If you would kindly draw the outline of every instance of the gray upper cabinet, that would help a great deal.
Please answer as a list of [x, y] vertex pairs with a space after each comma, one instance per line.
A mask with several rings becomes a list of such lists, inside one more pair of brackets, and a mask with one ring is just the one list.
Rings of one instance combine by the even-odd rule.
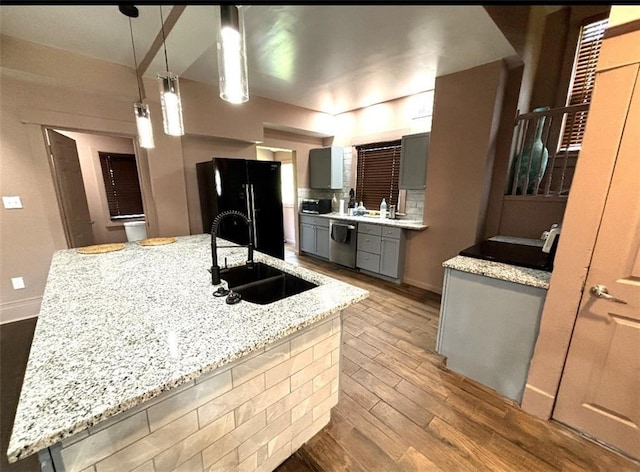
[[309, 153], [309, 164], [310, 188], [317, 189], [343, 189], [343, 147], [333, 147], [311, 149]]
[[400, 166], [399, 189], [426, 189], [426, 175], [429, 138], [430, 133], [420, 133], [416, 134], [403, 136], [401, 142], [401, 155]]

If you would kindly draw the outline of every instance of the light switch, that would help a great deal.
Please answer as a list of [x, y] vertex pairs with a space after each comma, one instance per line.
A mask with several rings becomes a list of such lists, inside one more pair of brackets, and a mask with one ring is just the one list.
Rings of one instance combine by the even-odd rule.
[[10, 279], [14, 290], [24, 289], [25, 285], [23, 277], [15, 277]]
[[19, 196], [2, 196], [3, 204], [5, 209], [18, 209], [23, 208], [23, 206], [21, 200]]

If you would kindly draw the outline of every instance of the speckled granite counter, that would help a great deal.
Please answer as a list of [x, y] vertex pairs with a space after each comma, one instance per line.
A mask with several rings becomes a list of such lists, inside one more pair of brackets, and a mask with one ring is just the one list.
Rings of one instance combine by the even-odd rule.
[[484, 260], [463, 256], [457, 256], [444, 262], [443, 267], [484, 276], [492, 278], [520, 284], [544, 289], [548, 289], [551, 273], [546, 271], [532, 269], [496, 262]]
[[318, 217], [363, 223], [377, 224], [379, 225], [395, 227], [412, 230], [416, 230], [421, 231], [427, 228], [428, 226], [417, 220], [393, 219], [395, 220], [388, 219], [384, 219], [377, 217], [353, 216], [344, 215], [334, 212], [335, 213], [321, 214], [314, 214], [300, 213], [300, 215], [308, 215]]
[[[35, 332], [8, 451], [11, 462], [42, 449], [142, 403], [162, 393], [321, 320], [368, 296], [368, 292], [337, 280], [256, 252], [254, 260], [264, 262], [319, 285], [315, 288], [268, 305], [257, 305], [244, 301], [236, 305], [227, 305], [224, 298], [214, 298], [208, 270], [212, 262], [208, 235], [178, 237], [177, 243], [160, 246], [143, 247], [131, 242], [122, 251], [93, 255], [82, 255], [73, 250], [62, 250], [54, 254]], [[217, 251], [222, 264], [227, 257], [228, 266], [242, 265], [246, 260], [246, 248], [221, 249]]]

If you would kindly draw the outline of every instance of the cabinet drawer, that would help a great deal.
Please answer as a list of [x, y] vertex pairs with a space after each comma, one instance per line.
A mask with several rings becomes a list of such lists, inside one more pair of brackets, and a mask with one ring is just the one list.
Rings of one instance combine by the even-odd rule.
[[380, 255], [374, 254], [363, 251], [357, 250], [357, 256], [356, 263], [357, 267], [373, 272], [379, 272], [380, 260]]
[[325, 228], [329, 228], [330, 224], [330, 220], [328, 218], [320, 217], [315, 217], [315, 225], [321, 227]]
[[402, 228], [399, 228], [383, 226], [382, 229], [382, 236], [385, 237], [397, 239], [400, 239], [402, 231]]
[[380, 236], [382, 232], [382, 228], [380, 225], [376, 225], [365, 223], [359, 223], [358, 226], [358, 232], [367, 234]]
[[329, 227], [329, 219], [327, 218], [304, 214], [300, 214], [300, 224], [307, 224], [324, 227]]
[[311, 225], [315, 224], [316, 217], [314, 216], [304, 214], [300, 214], [299, 216], [299, 220], [301, 224], [311, 224]]
[[364, 251], [375, 254], [380, 254], [381, 250], [381, 238], [382, 237], [364, 233], [360, 233], [358, 236], [357, 245], [358, 250]]

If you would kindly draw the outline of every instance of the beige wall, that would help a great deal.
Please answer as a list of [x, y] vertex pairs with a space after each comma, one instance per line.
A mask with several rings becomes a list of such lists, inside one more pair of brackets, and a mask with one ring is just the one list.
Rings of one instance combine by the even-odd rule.
[[500, 225], [499, 229], [496, 234], [506, 235], [527, 238], [540, 238], [543, 231], [547, 230], [555, 223], [561, 225], [563, 220], [567, 199], [560, 197], [537, 197], [505, 196], [502, 202], [502, 207]]
[[430, 227], [421, 232], [408, 232], [404, 278], [407, 283], [441, 293], [444, 272], [441, 263], [456, 255], [461, 250], [475, 243], [483, 223], [493, 162], [494, 142], [499, 122], [506, 72], [506, 67], [501, 60], [492, 63], [436, 79], [434, 111], [427, 170], [427, 181], [425, 199], [424, 222]]
[[266, 161], [273, 161], [274, 159], [274, 152], [271, 151], [263, 148], [257, 148], [256, 152], [257, 158], [257, 160]]
[[432, 119], [434, 90], [381, 103], [368, 107], [337, 115], [335, 119], [335, 135], [332, 145], [337, 146], [352, 146], [402, 138], [403, 135], [430, 131]]
[[135, 152], [132, 139], [66, 131], [62, 130], [55, 130], [75, 140], [78, 152], [89, 210], [91, 219], [93, 223], [92, 227], [95, 243], [100, 244], [118, 242], [125, 242], [127, 239], [122, 221], [115, 222], [111, 220], [107, 202], [99, 156], [99, 152], [130, 154]]

